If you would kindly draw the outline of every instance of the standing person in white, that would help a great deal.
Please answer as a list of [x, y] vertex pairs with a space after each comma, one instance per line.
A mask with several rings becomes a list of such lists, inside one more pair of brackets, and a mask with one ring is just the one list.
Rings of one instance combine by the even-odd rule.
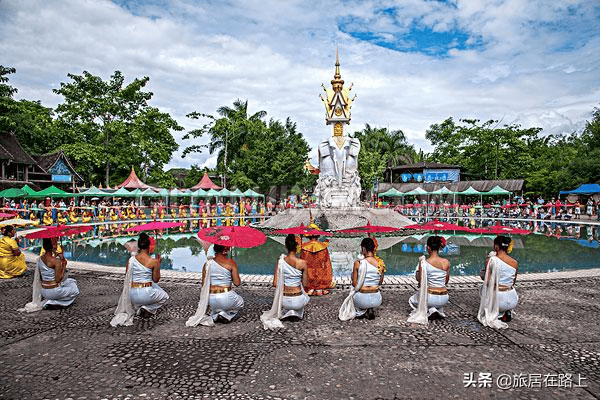
[[481, 298], [480, 309], [479, 307], [478, 318], [482, 324], [496, 328], [505, 328], [508, 326], [505, 322], [511, 321], [512, 317], [512, 311], [516, 306], [518, 302], [518, 295], [514, 287], [516, 281], [518, 270], [518, 262], [508, 255], [512, 251], [513, 241], [509, 237], [503, 236], [497, 236], [494, 240], [494, 251], [491, 252], [486, 260], [486, 268], [482, 270], [480, 275], [484, 282], [480, 290]]
[[269, 311], [265, 311], [261, 316], [261, 320], [265, 329], [272, 329], [284, 327], [280, 320], [288, 317], [302, 319], [305, 305], [310, 301], [309, 297], [304, 291], [303, 286], [307, 285], [307, 263], [296, 256], [297, 244], [295, 235], [291, 234], [286, 237], [285, 244], [287, 255], [282, 254], [279, 259], [274, 272], [273, 285], [276, 289], [272, 307]]
[[412, 296], [409, 300], [409, 305], [414, 309], [407, 321], [427, 324], [428, 318], [445, 317], [443, 307], [448, 304], [449, 299], [446, 285], [449, 279], [450, 264], [448, 260], [439, 256], [439, 251], [445, 247], [445, 239], [439, 236], [430, 236], [427, 241], [427, 251], [430, 258], [421, 257], [415, 272], [415, 277], [419, 284], [419, 291]]
[[149, 236], [144, 232], [140, 234], [138, 241], [138, 253], [130, 258], [127, 268], [131, 270], [131, 281], [129, 294], [129, 298], [134, 307], [139, 307], [137, 313], [143, 317], [147, 317], [156, 314], [157, 310], [169, 299], [169, 295], [157, 284], [160, 280], [160, 254], [153, 258], [150, 254], [154, 251], [154, 247]]

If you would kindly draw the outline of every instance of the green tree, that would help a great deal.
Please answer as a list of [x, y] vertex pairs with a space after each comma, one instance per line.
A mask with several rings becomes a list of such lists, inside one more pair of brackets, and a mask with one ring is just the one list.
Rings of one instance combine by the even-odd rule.
[[432, 161], [459, 165], [463, 167], [466, 174], [483, 179], [502, 179], [512, 177], [514, 173], [528, 167], [531, 161], [526, 152], [529, 140], [536, 138], [541, 129], [537, 128], [522, 129], [519, 125], [505, 125], [500, 128], [498, 120], [490, 120], [480, 124], [480, 120], [470, 119], [464, 119], [459, 122], [462, 124], [456, 124], [451, 117], [440, 124], [432, 124], [426, 133], [426, 137], [435, 147], [431, 155]]
[[194, 144], [187, 147], [183, 152], [184, 156], [192, 152], [206, 151], [210, 154], [217, 152], [217, 171], [224, 173], [228, 177], [226, 182], [243, 190], [250, 188], [257, 188], [265, 194], [272, 186], [295, 185], [307, 178], [303, 167], [310, 148], [301, 133], [297, 132], [296, 125], [288, 118], [284, 123], [272, 119], [267, 123], [262, 120], [267, 114], [263, 110], [248, 116], [247, 101], [236, 100], [232, 107], [220, 107], [216, 112], [222, 117], [218, 118], [213, 116], [195, 112], [187, 115], [192, 119], [207, 118], [208, 122], [200, 128], [191, 131], [183, 137], [187, 139], [197, 139], [206, 134], [210, 136], [208, 143], [204, 145]]
[[12, 67], [5, 67], [0, 64], [0, 131], [4, 132], [13, 131], [15, 127], [14, 121], [12, 119], [12, 115], [17, 112], [18, 112], [17, 103], [13, 98], [14, 94], [17, 93], [17, 89], [8, 84], [9, 79], [8, 75], [16, 73], [16, 69]]
[[198, 139], [206, 134], [210, 135], [210, 142], [205, 145], [192, 145], [183, 150], [182, 158], [192, 152], [201, 152], [207, 148], [210, 155], [217, 151], [217, 164], [221, 166], [226, 178], [231, 169], [228, 161], [240, 156], [243, 146], [246, 145], [250, 132], [255, 131], [265, 124], [262, 119], [266, 116], [266, 111], [260, 111], [248, 116], [248, 101], [243, 101], [238, 99], [233, 103], [233, 107], [223, 106], [217, 109], [217, 114], [222, 118], [217, 118], [211, 115], [195, 112], [190, 113], [186, 116], [193, 119], [207, 118], [209, 121], [200, 128], [192, 130], [185, 135], [182, 139]]
[[413, 162], [418, 155], [413, 146], [408, 143], [404, 133], [400, 130], [391, 131], [386, 128], [377, 128], [373, 127], [369, 124], [365, 124], [364, 130], [354, 132], [353, 137], [359, 139], [361, 143], [361, 150], [359, 153], [358, 166], [359, 174], [361, 178], [361, 185], [363, 190], [371, 190], [375, 181], [382, 179], [386, 167], [390, 167]]
[[115, 71], [108, 82], [84, 70], [83, 75], [67, 74], [71, 81], [67, 83], [61, 83], [59, 89], [54, 89], [55, 93], [64, 96], [64, 102], [56, 107], [59, 127], [68, 133], [63, 146], [64, 151], [79, 162], [81, 172], [89, 183], [101, 179], [103, 169], [106, 186], [110, 184], [111, 176], [120, 179], [127, 175], [131, 165], [141, 165], [144, 180], [155, 171], [160, 170], [178, 147], [172, 135], [171, 130], [184, 130], [170, 115], [148, 105], [153, 93], [142, 90], [149, 81], [148, 77], [139, 78], [126, 85], [121, 71]]

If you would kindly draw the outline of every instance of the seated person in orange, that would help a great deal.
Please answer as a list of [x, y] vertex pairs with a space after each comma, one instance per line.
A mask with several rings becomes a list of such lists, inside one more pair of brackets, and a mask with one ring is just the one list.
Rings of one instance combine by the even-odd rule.
[[31, 211], [29, 215], [29, 219], [32, 221], [36, 223], [35, 225], [37, 225], [38, 222], [39, 224], [39, 221], [35, 211]]
[[138, 210], [138, 214], [137, 218], [143, 220], [147, 219], [146, 218], [146, 215], [144, 210], [145, 209], [141, 208]]
[[177, 208], [171, 208], [170, 214], [173, 219], [177, 219]]
[[[309, 241], [302, 244], [301, 257], [307, 264], [307, 277], [308, 285], [304, 287], [308, 295], [323, 295], [329, 293], [329, 289], [335, 286], [332, 275], [332, 266], [328, 249], [329, 242], [318, 242], [318, 236], [309, 236]], [[315, 223], [311, 223], [308, 228], [315, 229], [319, 229]]]

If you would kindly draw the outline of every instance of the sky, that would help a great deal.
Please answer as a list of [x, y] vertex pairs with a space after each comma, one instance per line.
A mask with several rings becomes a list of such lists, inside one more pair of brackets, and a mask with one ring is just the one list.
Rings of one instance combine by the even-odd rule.
[[[600, 101], [600, 2], [593, 0], [401, 0], [395, 1], [199, 0], [0, 0], [0, 65], [15, 67], [18, 73], [10, 75], [10, 84], [18, 88], [17, 99], [39, 100], [52, 108], [64, 100], [51, 91], [70, 79], [66, 75], [87, 71], [108, 80], [115, 70], [122, 71], [128, 82], [147, 75], [151, 79], [147, 89], [155, 93], [150, 104], [172, 115], [188, 131], [208, 121], [189, 120], [185, 115], [193, 111], [215, 115], [220, 106], [231, 106], [236, 99], [248, 100], [249, 113], [265, 110], [269, 119], [284, 120], [290, 116], [311, 146], [312, 163], [316, 165], [316, 146], [332, 132], [324, 123], [325, 111], [319, 97], [322, 82], [329, 86], [334, 73], [336, 47], [339, 51], [342, 77], [358, 97], [352, 107], [352, 121], [346, 132], [364, 129], [365, 124], [404, 132], [409, 142], [426, 151], [432, 150], [424, 135], [429, 126], [449, 118], [499, 119], [500, 123], [543, 128], [543, 134], [568, 134], [581, 130]], [[180, 139], [186, 132], [173, 133], [181, 147], [166, 167], [215, 166], [216, 156], [199, 152], [182, 158], [181, 153], [186, 146], [197, 143]]]

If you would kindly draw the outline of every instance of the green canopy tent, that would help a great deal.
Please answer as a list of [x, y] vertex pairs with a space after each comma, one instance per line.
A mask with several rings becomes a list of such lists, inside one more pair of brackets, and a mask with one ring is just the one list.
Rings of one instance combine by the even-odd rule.
[[35, 194], [31, 195], [30, 197], [36, 198], [55, 197], [73, 197], [74, 195], [73, 193], [69, 193], [62, 190], [53, 185], [49, 187], [40, 191]]
[[161, 196], [160, 193], [156, 192], [153, 190], [149, 188], [140, 193], [141, 197], [159, 197]]
[[249, 189], [242, 194], [247, 197], [264, 197], [263, 195], [256, 192], [251, 189]]
[[511, 192], [502, 188], [501, 187], [497, 185], [489, 191], [488, 192], [484, 192], [481, 194], [486, 195], [511, 195]]
[[0, 192], [0, 198], [17, 198], [24, 197], [28, 196], [27, 192], [23, 191], [22, 189], [16, 188], [10, 188]]
[[98, 188], [94, 186], [91, 186], [90, 188], [85, 191], [78, 194], [78, 196], [85, 196], [83, 197], [89, 196], [93, 196], [91, 197], [98, 196], [105, 196], [109, 195], [109, 194]]
[[193, 192], [192, 191], [193, 197], [208, 197], [207, 193], [208, 192], [202, 189], [199, 189]]
[[124, 188], [121, 188], [110, 194], [109, 195], [109, 196], [114, 197], [135, 197], [136, 195], [132, 192], [129, 191]]
[[471, 186], [469, 186], [469, 188], [463, 191], [457, 193], [457, 194], [464, 195], [480, 195], [480, 201], [482, 204], [482, 192], [478, 191]]
[[231, 193], [228, 189], [224, 188], [218, 192], [220, 197], [231, 197]]
[[26, 192], [28, 196], [30, 196], [35, 194], [38, 193], [27, 184], [26, 184], [20, 189], [25, 192]]
[[235, 191], [231, 192], [231, 196], [234, 197], [243, 197], [244, 195], [244, 194], [238, 187]]
[[404, 193], [404, 196], [411, 195], [427, 195], [430, 193], [420, 187], [418, 187], [410, 191]]
[[215, 197], [219, 196], [219, 192], [213, 189], [210, 189], [207, 193], [207, 197]]
[[443, 187], [435, 191], [429, 193], [432, 195], [448, 195], [452, 194], [453, 196], [453, 203], [455, 203], [456, 192], [454, 192], [448, 189], [447, 187], [443, 186]]
[[387, 191], [383, 193], [379, 193], [378, 196], [379, 197], [400, 197], [404, 196], [404, 193], [401, 192], [394, 188], [392, 188]]

